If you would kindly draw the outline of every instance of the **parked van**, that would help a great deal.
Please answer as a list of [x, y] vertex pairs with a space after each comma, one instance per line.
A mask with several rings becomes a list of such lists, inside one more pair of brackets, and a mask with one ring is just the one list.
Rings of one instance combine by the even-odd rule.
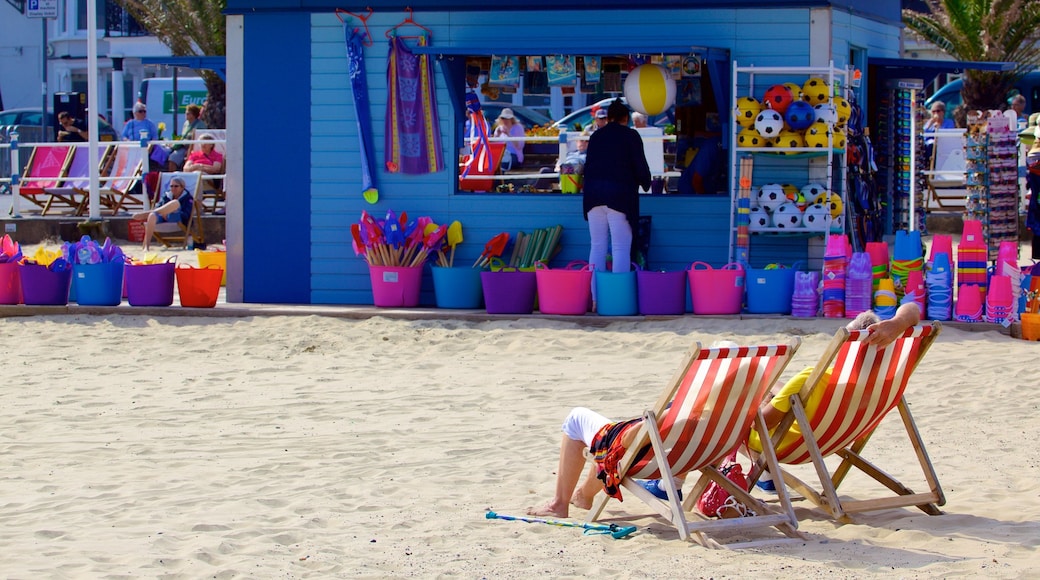
[[[1026, 116], [1035, 112], [1040, 112], [1040, 71], [1028, 73], [1013, 87], [1026, 98], [1026, 106], [1025, 110]], [[951, 112], [963, 103], [961, 92], [963, 82], [960, 78], [947, 84], [926, 100], [925, 107], [929, 109], [932, 103], [940, 101], [946, 104], [947, 115], [948, 119]]]
[[138, 101], [145, 103], [148, 109], [147, 117], [156, 123], [165, 122], [166, 129], [163, 133], [162, 138], [170, 138], [174, 135], [179, 133], [184, 121], [184, 116], [187, 105], [192, 104], [203, 105], [208, 93], [204, 80], [199, 77], [177, 77], [177, 119], [175, 127], [173, 117], [173, 77], [143, 79], [138, 95]]

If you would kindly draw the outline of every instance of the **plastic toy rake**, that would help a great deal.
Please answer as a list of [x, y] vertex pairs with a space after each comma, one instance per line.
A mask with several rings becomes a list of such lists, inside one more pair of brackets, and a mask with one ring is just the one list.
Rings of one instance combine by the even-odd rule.
[[489, 511], [485, 514], [486, 519], [498, 519], [510, 521], [520, 521], [528, 523], [541, 523], [563, 527], [573, 527], [582, 528], [586, 533], [609, 534], [616, 539], [624, 538], [631, 534], [638, 529], [634, 526], [618, 526], [617, 524], [599, 525], [584, 523], [576, 523], [557, 520], [553, 520], [537, 518], [528, 518], [516, 516], [511, 516], [499, 514], [493, 511]]

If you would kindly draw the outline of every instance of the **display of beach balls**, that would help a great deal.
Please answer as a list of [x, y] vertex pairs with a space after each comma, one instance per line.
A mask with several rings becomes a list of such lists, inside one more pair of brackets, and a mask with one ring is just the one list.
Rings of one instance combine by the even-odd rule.
[[793, 101], [797, 101], [802, 100], [801, 91], [801, 86], [796, 83], [792, 82], [783, 83], [791, 93]]
[[825, 123], [815, 122], [806, 131], [805, 136], [806, 146], [812, 148], [825, 148], [829, 146], [830, 128]]
[[818, 122], [823, 122], [832, 127], [837, 121], [838, 117], [836, 107], [831, 103], [826, 103], [822, 104], [814, 105], [815, 119]]
[[742, 97], [737, 100], [736, 113], [735, 117], [738, 124], [743, 127], [749, 127], [753, 126], [756, 118], [763, 108], [761, 103], [756, 99], [752, 97]]
[[740, 147], [765, 147], [765, 141], [760, 133], [753, 127], [747, 127], [738, 134], [737, 140]]
[[676, 92], [676, 84], [670, 73], [662, 66], [648, 63], [639, 66], [629, 72], [624, 84], [624, 94], [629, 105], [635, 110], [651, 116], [662, 114], [674, 103]]
[[763, 104], [767, 106], [773, 110], [783, 114], [787, 108], [793, 101], [793, 96], [789, 88], [782, 84], [778, 84], [768, 88], [764, 96]]
[[792, 202], [784, 202], [775, 209], [773, 213], [773, 218], [774, 226], [778, 228], [797, 228], [802, 227], [803, 219], [802, 211]]
[[797, 187], [793, 185], [785, 184], [784, 186], [785, 194], [787, 201], [795, 204], [799, 209], [803, 209], [808, 204], [801, 192]]
[[802, 187], [800, 191], [806, 200], [810, 203], [816, 203], [817, 198], [822, 194], [826, 194], [827, 190], [826, 185], [816, 182], [811, 182]]
[[810, 78], [801, 86], [801, 95], [803, 100], [815, 106], [821, 104], [826, 103], [830, 101], [828, 81], [820, 78]]
[[823, 205], [829, 209], [832, 218], [836, 218], [842, 215], [843, 211], [843, 200], [838, 194], [825, 191], [814, 199], [814, 203]]
[[796, 131], [801, 131], [807, 129], [815, 120], [815, 111], [812, 105], [805, 101], [801, 100], [795, 100], [787, 109], [784, 114], [784, 119], [789, 127]]
[[832, 130], [833, 136], [833, 141], [832, 139], [833, 147], [836, 149], [844, 150], [846, 147], [846, 143], [847, 141], [845, 131], [839, 128], [835, 128]]
[[776, 138], [784, 128], [784, 120], [780, 113], [774, 110], [768, 109], [764, 109], [758, 115], [755, 120], [755, 128], [760, 135], [769, 138]]
[[[786, 148], [800, 148], [805, 147], [805, 142], [801, 133], [788, 129], [784, 129], [776, 139], [776, 146]], [[797, 152], [787, 152], [792, 154]]]
[[851, 115], [851, 104], [844, 97], [834, 97], [832, 101], [835, 106], [837, 114], [837, 119], [835, 125], [839, 127], [842, 127], [846, 125]]
[[806, 228], [815, 229], [824, 229], [826, 225], [831, 219], [830, 211], [826, 205], [818, 203], [806, 207], [803, 216], [803, 223]]
[[750, 227], [752, 230], [772, 227], [772, 217], [766, 210], [758, 206], [754, 206], [750, 208]]
[[761, 186], [757, 196], [758, 206], [771, 211], [775, 210], [778, 206], [787, 201], [785, 193], [781, 185], [774, 183]]

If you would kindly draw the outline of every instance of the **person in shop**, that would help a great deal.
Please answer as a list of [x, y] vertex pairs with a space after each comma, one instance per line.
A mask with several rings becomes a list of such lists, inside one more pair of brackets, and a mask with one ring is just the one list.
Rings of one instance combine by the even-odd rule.
[[608, 237], [613, 258], [612, 272], [628, 272], [630, 268], [633, 231], [639, 215], [639, 188], [649, 189], [651, 185], [651, 173], [644, 154], [643, 142], [637, 130], [628, 127], [630, 111], [621, 100], [617, 99], [611, 103], [605, 112], [608, 122], [590, 136], [585, 162], [583, 212], [589, 224], [591, 246], [589, 262], [595, 271], [606, 271]]
[[[554, 497], [541, 506], [527, 509], [528, 515], [568, 517], [571, 504], [580, 509], [591, 509], [594, 496], [604, 488], [603, 472], [611, 468], [598, 460], [590, 468], [585, 479], [578, 485], [586, 462], [585, 448], [601, 457], [621, 457], [634, 439], [642, 419], [637, 418], [616, 422], [584, 407], [571, 409], [562, 426], [563, 432]], [[872, 311], [864, 312], [846, 326], [851, 329], [867, 329], [870, 334], [863, 343], [884, 346], [892, 342], [906, 330], [920, 321], [920, 310], [914, 301], [901, 306], [894, 317], [881, 322]], [[798, 392], [812, 370], [811, 366], [791, 380], [769, 401], [761, 406], [769, 429], [775, 428], [789, 408], [791, 394]], [[659, 499], [667, 498], [659, 480], [645, 480], [639, 483]], [[810, 401], [806, 405], [808, 415], [819, 403]], [[682, 476], [676, 479], [676, 486], [681, 488], [686, 477]], [[712, 347], [739, 346], [727, 341]], [[761, 482], [770, 481], [766, 473]]]
[[[492, 137], [496, 138], [505, 137], [525, 137], [525, 130], [522, 124], [516, 117], [512, 109], [507, 107], [502, 109], [496, 121]], [[500, 166], [503, 171], [508, 171], [514, 168], [518, 168], [523, 164], [524, 158], [523, 150], [525, 143], [521, 141], [506, 141], [506, 151], [504, 152]]]
[[1031, 258], [1035, 260], [1040, 259], [1040, 124], [1034, 130], [1034, 142], [1027, 154], [1026, 164], [1027, 168], [1026, 182], [1029, 193], [1029, 199], [1027, 208], [1026, 227], [1032, 232], [1031, 253]]

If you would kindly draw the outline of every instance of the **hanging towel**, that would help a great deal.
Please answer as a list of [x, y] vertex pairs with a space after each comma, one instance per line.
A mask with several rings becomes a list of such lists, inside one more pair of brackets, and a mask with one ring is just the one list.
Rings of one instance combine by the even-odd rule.
[[365, 199], [373, 204], [378, 197], [375, 180], [374, 161], [374, 149], [371, 126], [371, 117], [363, 50], [365, 33], [361, 32], [348, 21], [343, 24], [349, 65], [349, 72], [359, 140], [359, 152], [361, 157], [362, 189]]
[[[387, 102], [385, 128], [385, 160], [387, 170], [392, 173], [419, 174], [433, 173], [444, 169], [444, 165], [431, 62], [428, 55], [416, 55], [409, 50], [402, 38], [395, 36], [390, 39], [387, 73], [388, 88], [390, 92]], [[419, 38], [419, 46], [425, 46], [427, 42], [425, 36]]]

